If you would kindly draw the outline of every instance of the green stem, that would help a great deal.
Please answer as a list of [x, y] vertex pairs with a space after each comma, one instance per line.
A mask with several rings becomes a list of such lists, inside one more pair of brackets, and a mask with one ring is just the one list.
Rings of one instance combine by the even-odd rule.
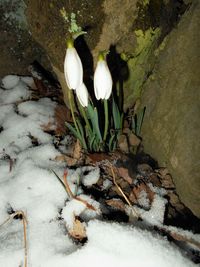
[[76, 121], [74, 113], [73, 104], [72, 105], [71, 91], [72, 90], [68, 89], [68, 96], [70, 107], [71, 112], [73, 121], [77, 132], [79, 136], [79, 140], [80, 140], [85, 150], [86, 149], [87, 151], [87, 146], [85, 142], [84, 137], [82, 136]]
[[104, 133], [103, 140], [105, 143], [106, 139], [108, 130], [108, 101], [106, 100], [104, 100], [104, 108], [105, 120]]
[[92, 132], [92, 130], [88, 119], [85, 111], [85, 107], [84, 109], [82, 105], [79, 105], [80, 110], [81, 114], [83, 117], [85, 121], [87, 127], [90, 132]]

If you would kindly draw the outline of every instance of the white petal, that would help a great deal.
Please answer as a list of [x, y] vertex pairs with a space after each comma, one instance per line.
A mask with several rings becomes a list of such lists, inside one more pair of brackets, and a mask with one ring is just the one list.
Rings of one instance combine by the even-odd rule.
[[74, 89], [74, 90], [80, 86], [82, 84], [83, 80], [83, 69], [81, 61], [75, 48], [73, 47], [67, 49], [64, 64], [64, 72], [67, 84], [70, 89]]
[[108, 99], [110, 96], [112, 89], [112, 78], [108, 67], [106, 61], [102, 60], [100, 61], [98, 61], [94, 76], [94, 83], [95, 95], [98, 100], [101, 99]]
[[84, 83], [82, 83], [76, 90], [76, 92], [78, 99], [80, 103], [83, 107], [87, 107], [88, 105], [88, 92], [86, 87]]

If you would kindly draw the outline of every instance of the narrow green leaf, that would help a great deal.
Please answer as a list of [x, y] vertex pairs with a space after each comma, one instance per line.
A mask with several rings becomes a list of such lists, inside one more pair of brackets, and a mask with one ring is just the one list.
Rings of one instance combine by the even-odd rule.
[[96, 136], [100, 141], [101, 142], [102, 142], [102, 138], [101, 133], [99, 127], [99, 123], [97, 109], [92, 107], [92, 106], [90, 103], [87, 108], [88, 114], [91, 121], [92, 123], [94, 133], [95, 131]]
[[81, 140], [81, 137], [77, 130], [69, 123], [67, 122], [65, 122], [66, 127], [70, 129], [69, 130], [73, 133], [74, 136], [81, 141], [80, 138]]
[[87, 145], [85, 140], [84, 131], [83, 127], [79, 119], [77, 117], [77, 120], [76, 120], [80, 131], [83, 144], [84, 149], [88, 150], [87, 149]]
[[93, 138], [92, 136], [89, 140], [89, 147], [90, 151], [96, 150], [92, 148], [94, 147], [93, 146], [95, 139], [95, 135], [94, 133]]
[[137, 128], [136, 126], [137, 131], [136, 135], [140, 135], [142, 124], [143, 122], [146, 109], [146, 107], [144, 107], [143, 110], [141, 110], [137, 116], [137, 126], [136, 124]]
[[115, 139], [116, 135], [114, 132], [111, 136], [111, 138], [110, 138], [108, 146], [109, 146], [109, 151], [113, 151], [113, 142], [115, 141], [116, 143]]
[[66, 128], [67, 126], [72, 133], [80, 142], [84, 149], [88, 149], [87, 148], [86, 144], [85, 144], [83, 139], [79, 132], [69, 123], [67, 122], [65, 122]]
[[113, 97], [112, 105], [112, 109], [114, 124], [115, 129], [118, 130], [120, 129], [121, 125], [121, 117], [118, 106], [117, 105], [114, 100], [114, 99]]

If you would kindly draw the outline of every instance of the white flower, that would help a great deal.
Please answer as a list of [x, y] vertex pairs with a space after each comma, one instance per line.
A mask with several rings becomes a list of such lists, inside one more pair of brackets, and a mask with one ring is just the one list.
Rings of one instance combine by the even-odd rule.
[[87, 107], [88, 105], [88, 92], [86, 87], [84, 83], [82, 83], [76, 90], [76, 94], [80, 103], [83, 107]]
[[81, 61], [79, 56], [75, 48], [74, 48], [72, 43], [69, 44], [66, 53], [64, 64], [64, 72], [66, 81], [69, 88], [70, 89], [74, 89], [74, 90], [80, 86], [83, 82], [83, 69]]
[[94, 90], [97, 100], [102, 99], [106, 99], [106, 100], [110, 97], [112, 90], [112, 79], [107, 63], [104, 59], [103, 56], [100, 55], [98, 60], [97, 65], [94, 76]]

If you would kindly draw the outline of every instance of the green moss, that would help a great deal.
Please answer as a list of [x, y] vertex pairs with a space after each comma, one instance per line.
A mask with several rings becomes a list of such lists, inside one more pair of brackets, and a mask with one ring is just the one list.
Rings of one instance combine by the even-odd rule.
[[133, 105], [136, 99], [140, 98], [142, 90], [143, 85], [146, 80], [151, 73], [153, 67], [155, 62], [155, 58], [154, 51], [155, 50], [158, 38], [160, 35], [160, 29], [158, 28], [154, 29], [150, 28], [145, 31], [139, 30], [135, 30], [135, 34], [137, 41], [137, 45], [132, 54], [130, 55], [126, 55], [126, 59], [123, 53], [122, 58], [127, 60], [129, 71], [129, 75], [128, 79], [124, 84], [124, 89], [125, 109]]
[[165, 38], [159, 46], [154, 52], [154, 54], [156, 57], [159, 56], [160, 52], [163, 51], [166, 45], [167, 37], [165, 37]]
[[149, 5], [150, 0], [143, 0], [143, 4], [144, 6]]

